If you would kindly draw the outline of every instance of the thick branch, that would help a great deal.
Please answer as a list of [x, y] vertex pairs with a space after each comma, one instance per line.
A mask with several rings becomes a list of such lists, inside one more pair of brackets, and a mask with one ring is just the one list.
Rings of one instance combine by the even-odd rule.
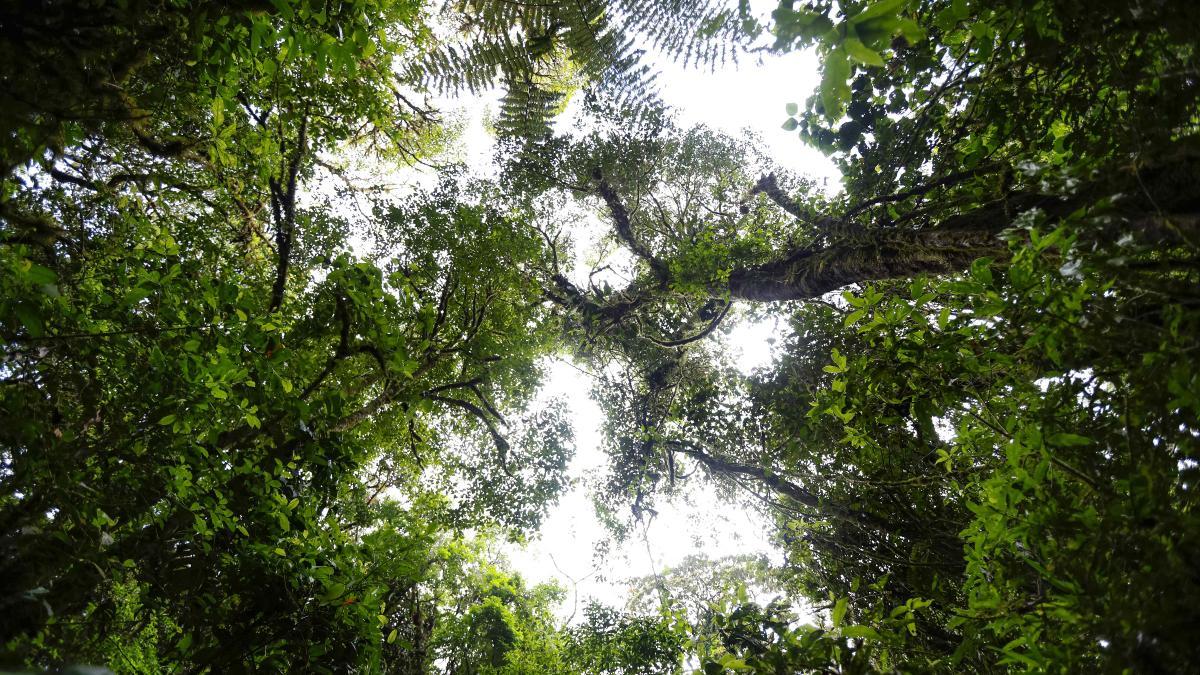
[[873, 515], [822, 500], [801, 486], [786, 480], [762, 466], [739, 464], [714, 456], [695, 444], [689, 442], [672, 440], [664, 443], [670, 450], [681, 452], [703, 463], [711, 472], [737, 476], [745, 476], [758, 480], [776, 492], [806, 507], [813, 509], [820, 517], [834, 519], [882, 533], [893, 532], [890, 524]]
[[763, 193], [782, 209], [800, 220], [806, 222], [811, 220], [811, 214], [807, 213], [799, 204], [787, 196], [779, 187], [774, 173], [769, 173], [761, 178], [751, 191], [752, 196], [759, 193]]
[[352, 428], [377, 413], [393, 399], [396, 393], [391, 387], [385, 386], [384, 391], [365, 406], [345, 418], [333, 427], [333, 431], [340, 433]]
[[648, 247], [637, 239], [633, 233], [630, 218], [627, 210], [613, 189], [604, 179], [601, 173], [598, 169], [593, 172], [593, 176], [597, 182], [597, 190], [610, 210], [617, 233], [621, 239], [632, 252], [650, 265], [655, 274], [660, 277], [665, 276], [667, 272], [667, 266], [662, 261], [655, 257]]
[[996, 235], [1011, 224], [1014, 215], [1037, 208], [1051, 221], [1065, 217], [1086, 202], [1080, 197], [1064, 198], [1026, 192], [999, 199], [968, 212], [954, 215], [920, 229], [844, 227], [844, 232], [830, 231], [828, 246], [818, 249], [800, 248], [775, 261], [732, 270], [727, 284], [713, 285], [713, 295], [729, 294], [733, 298], [756, 301], [780, 301], [812, 299], [855, 283], [905, 278], [921, 274], [943, 274], [961, 270], [980, 257], [1005, 258], [1009, 249]]
[[71, 183], [90, 190], [98, 191], [99, 187], [93, 182], [87, 179], [72, 175], [55, 167], [51, 167], [49, 171], [52, 177], [60, 181]]
[[548, 293], [548, 297], [558, 304], [578, 311], [586, 317], [609, 321], [620, 321], [631, 313], [656, 297], [656, 292], [666, 288], [665, 279], [659, 279], [654, 285], [639, 285], [636, 281], [628, 287], [617, 294], [621, 299], [610, 302], [598, 302], [577, 287], [562, 274], [551, 277], [557, 293]]
[[975, 259], [985, 255], [998, 256], [1004, 253], [1004, 246], [992, 233], [971, 232], [947, 239], [956, 240], [958, 245], [934, 245], [933, 241], [906, 246], [883, 235], [866, 241], [834, 245], [815, 251], [803, 250], [781, 260], [760, 265], [732, 270], [727, 285], [712, 289], [715, 293], [727, 292], [734, 298], [756, 301], [779, 301], [812, 299], [855, 283], [908, 277], [923, 273], [934, 274], [947, 273], [965, 268]]

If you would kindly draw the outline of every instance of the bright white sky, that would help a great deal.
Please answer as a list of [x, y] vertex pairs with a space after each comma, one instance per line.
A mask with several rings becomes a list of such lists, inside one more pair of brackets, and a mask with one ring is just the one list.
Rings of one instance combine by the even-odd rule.
[[[588, 597], [621, 608], [629, 597], [629, 578], [651, 575], [696, 553], [714, 558], [737, 553], [764, 553], [777, 562], [780, 556], [767, 540], [768, 525], [757, 513], [718, 501], [713, 495], [694, 488], [688, 502], [657, 503], [658, 515], [624, 545], [601, 559], [594, 552], [607, 535], [596, 516], [582, 479], [552, 510], [536, 539], [523, 547], [511, 547], [507, 552], [515, 568], [531, 583], [555, 580], [569, 591], [559, 616], [578, 620]], [[784, 56], [768, 56], [712, 72], [683, 69], [670, 63], [660, 63], [659, 87], [666, 102], [677, 109], [681, 125], [704, 124], [730, 134], [757, 133], [780, 166], [817, 179], [836, 191], [840, 177], [830, 161], [781, 128], [787, 102], [801, 102], [813, 92], [819, 80], [817, 60], [812, 53], [795, 53]], [[579, 479], [603, 470], [606, 459], [600, 447], [601, 412], [589, 396], [590, 379], [566, 361], [551, 364], [542, 396], [560, 396], [568, 402], [576, 434], [576, 454], [569, 473]], [[766, 340], [776, 331], [774, 324], [739, 324], [728, 338], [740, 367], [746, 371], [770, 362], [772, 349]], [[473, 159], [490, 158], [490, 146], [479, 123], [467, 127], [468, 155]]]

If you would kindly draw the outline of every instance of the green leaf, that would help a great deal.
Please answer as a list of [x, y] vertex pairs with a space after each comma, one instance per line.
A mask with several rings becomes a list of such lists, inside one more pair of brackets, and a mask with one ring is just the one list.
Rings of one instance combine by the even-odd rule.
[[215, 97], [212, 102], [211, 109], [214, 126], [219, 127], [223, 124], [224, 118], [224, 99], [220, 97]]
[[782, 124], [782, 129], [786, 131], [793, 131], [798, 128], [799, 124], [795, 118], [790, 118]]
[[398, 636], [398, 629], [394, 628], [387, 636], [387, 643], [391, 644], [395, 642]]
[[879, 2], [874, 3], [862, 12], [850, 18], [848, 23], [856, 24], [877, 18], [896, 15], [907, 0], [882, 0]]
[[840, 626], [848, 609], [848, 598], [843, 597], [838, 600], [832, 610], [831, 616], [831, 620], [834, 627]]
[[40, 313], [33, 307], [27, 304], [19, 303], [14, 306], [14, 311], [18, 318], [32, 337], [36, 338], [44, 336], [44, 325]]
[[346, 588], [344, 584], [338, 582], [334, 582], [327, 587], [325, 593], [321, 597], [322, 602], [329, 604], [334, 602], [340, 598], [345, 594]]
[[838, 48], [829, 52], [825, 59], [823, 76], [820, 88], [820, 93], [825, 117], [829, 120], [833, 121], [842, 117], [847, 102], [850, 96], [850, 88], [847, 81], [852, 70], [850, 61], [844, 49]]
[[856, 37], [847, 36], [843, 42], [843, 46], [850, 57], [856, 61], [869, 66], [884, 66], [885, 64], [880, 54], [868, 48]]
[[971, 266], [971, 275], [981, 283], [985, 285], [989, 285], [994, 281], [990, 267], [993, 261], [988, 257], [983, 257], [974, 261]]
[[171, 425], [175, 421], [176, 417], [174, 414], [168, 414], [159, 420], [158, 424], [163, 426]]
[[841, 636], [848, 638], [859, 638], [872, 639], [876, 640], [880, 638], [878, 632], [872, 627], [864, 625], [850, 625], [841, 629]]
[[924, 40], [926, 36], [926, 31], [918, 24], [913, 20], [904, 18], [897, 21], [897, 29], [909, 44], [916, 44]]
[[793, 102], [790, 102], [785, 105], [786, 114], [790, 116], [794, 116], [798, 114], [799, 109], [798, 104]]
[[294, 18], [294, 11], [289, 0], [271, 0], [271, 2], [284, 18], [290, 21]]
[[1092, 444], [1092, 439], [1077, 434], [1069, 433], [1059, 433], [1050, 436], [1048, 439], [1049, 444], [1059, 446], [1085, 446]]
[[25, 277], [34, 285], [39, 286], [57, 283], [57, 278], [55, 272], [48, 268], [37, 264], [31, 264], [29, 268], [25, 271]]
[[944, 307], [940, 312], [938, 316], [938, 329], [944, 331], [950, 319], [950, 307]]

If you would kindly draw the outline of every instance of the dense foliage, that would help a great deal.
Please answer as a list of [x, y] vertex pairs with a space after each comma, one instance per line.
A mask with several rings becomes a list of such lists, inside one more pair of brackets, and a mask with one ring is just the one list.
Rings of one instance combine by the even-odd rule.
[[[7, 3], [0, 15], [0, 645], [0, 667], [38, 669], [97, 663], [117, 672], [446, 672], [461, 673], [1191, 671], [1200, 668], [1200, 526], [1195, 512], [1200, 453], [1200, 100], [1199, 9], [1190, 3], [1041, 0], [785, 1], [762, 23], [745, 3], [466, 2], [439, 7], [395, 1]], [[555, 617], [563, 589], [526, 583], [495, 549], [533, 534], [571, 480], [572, 426], [561, 403], [536, 400], [546, 357], [567, 355], [594, 373], [610, 468], [594, 497], [617, 538], [654, 516], [658, 500], [699, 488], [768, 515], [783, 564], [747, 556], [695, 559], [633, 583], [627, 608], [591, 604], [568, 626]], [[788, 109], [783, 128], [830, 155], [846, 177], [834, 195], [774, 167], [755, 140], [678, 127], [656, 100], [638, 44], [705, 66], [755, 50], [816, 49], [823, 65], [819, 92]], [[371, 181], [425, 163], [456, 140], [429, 95], [499, 86], [505, 89], [495, 127], [505, 138], [492, 179], [442, 166], [429, 187], [387, 191]], [[775, 320], [775, 360], [750, 375], [732, 367], [721, 337], [735, 321]], [[617, 254], [583, 270], [571, 241], [600, 217]], [[580, 87], [579, 129], [549, 127]]]

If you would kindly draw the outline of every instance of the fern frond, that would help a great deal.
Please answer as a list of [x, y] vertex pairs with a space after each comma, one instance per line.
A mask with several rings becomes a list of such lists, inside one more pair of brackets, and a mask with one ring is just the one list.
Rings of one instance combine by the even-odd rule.
[[561, 80], [563, 62], [615, 100], [637, 109], [654, 101], [653, 75], [643, 60], [645, 49], [653, 48], [689, 65], [715, 67], [733, 59], [748, 40], [745, 0], [736, 8], [718, 5], [719, 0], [610, 0], [460, 0], [443, 8], [443, 15], [458, 27], [457, 35], [444, 40], [426, 58], [414, 63], [409, 77], [439, 91], [466, 90], [476, 93], [496, 86], [506, 89], [497, 126], [501, 135], [535, 137], [548, 133], [550, 120], [564, 103]]

